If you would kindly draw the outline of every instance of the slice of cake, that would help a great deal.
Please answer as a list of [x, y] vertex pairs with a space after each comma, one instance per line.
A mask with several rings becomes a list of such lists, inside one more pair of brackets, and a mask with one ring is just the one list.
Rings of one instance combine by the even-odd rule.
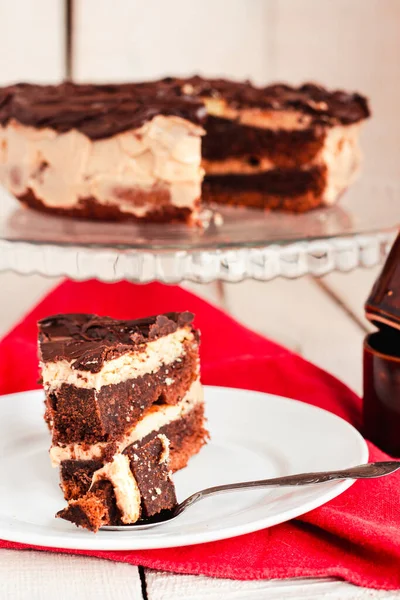
[[204, 425], [204, 399], [199, 377], [199, 332], [193, 328], [193, 314], [186, 312], [165, 314], [137, 320], [120, 320], [84, 314], [55, 315], [39, 321], [39, 356], [45, 396], [45, 419], [53, 436], [50, 454], [53, 466], [60, 467], [61, 487], [70, 505], [57, 515], [94, 531], [103, 524], [133, 523], [140, 518], [145, 518], [172, 507], [175, 499], [169, 473], [185, 467], [189, 458], [198, 452], [209, 436]]
[[370, 115], [367, 100], [359, 94], [328, 90], [310, 83], [297, 87], [280, 84], [256, 87], [247, 82], [236, 82], [220, 79], [207, 79], [196, 77], [182, 79], [169, 77], [159, 81], [131, 84], [89, 85], [66, 83], [54, 87], [22, 84], [0, 88], [0, 181], [25, 205], [54, 213], [96, 219], [199, 222], [201, 195], [204, 202], [300, 212], [334, 203], [356, 176], [361, 161], [358, 140], [361, 123]]

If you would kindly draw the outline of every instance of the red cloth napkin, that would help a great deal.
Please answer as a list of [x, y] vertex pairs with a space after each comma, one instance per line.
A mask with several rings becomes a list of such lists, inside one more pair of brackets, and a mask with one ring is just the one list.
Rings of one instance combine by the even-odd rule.
[[[237, 538], [182, 548], [125, 552], [63, 551], [109, 559], [169, 571], [237, 579], [280, 578], [307, 576], [337, 576], [359, 585], [384, 589], [400, 589], [400, 477], [396, 474], [390, 477], [357, 483], [336, 499], [296, 520]], [[361, 402], [348, 388], [331, 376], [291, 352], [243, 327], [221, 311], [181, 288], [154, 284], [138, 286], [127, 283], [109, 284], [91, 281], [82, 283], [65, 282], [53, 291], [14, 329], [0, 342], [0, 394], [37, 388], [36, 320], [48, 315], [63, 312], [90, 312], [121, 318], [130, 318], [174, 310], [190, 310], [196, 314], [196, 324], [202, 331], [202, 375], [204, 383], [258, 390], [288, 396], [326, 409], [359, 426]], [[369, 443], [370, 461], [386, 460], [387, 456]], [[31, 548], [33, 547], [0, 540], [0, 548]]]

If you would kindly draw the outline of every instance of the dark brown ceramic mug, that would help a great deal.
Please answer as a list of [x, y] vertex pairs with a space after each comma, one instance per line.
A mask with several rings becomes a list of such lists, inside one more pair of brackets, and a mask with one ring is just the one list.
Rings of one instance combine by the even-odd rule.
[[396, 239], [388, 256], [383, 268], [370, 293], [365, 305], [366, 318], [373, 322], [377, 327], [388, 326], [400, 330], [400, 233]]
[[366, 336], [364, 343], [364, 393], [363, 400], [364, 436], [392, 456], [400, 457], [400, 332], [389, 328], [386, 328]]

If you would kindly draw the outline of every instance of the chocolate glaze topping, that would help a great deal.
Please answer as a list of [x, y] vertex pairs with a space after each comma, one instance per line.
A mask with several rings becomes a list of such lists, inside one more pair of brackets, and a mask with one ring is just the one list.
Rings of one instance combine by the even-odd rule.
[[73, 361], [72, 369], [96, 373], [100, 371], [105, 362], [126, 353], [137, 350], [144, 344], [174, 332], [179, 328], [191, 326], [194, 318], [193, 314], [189, 312], [176, 313], [172, 312], [135, 320], [120, 320], [88, 314], [68, 314], [51, 316], [39, 321], [39, 348], [42, 362], [49, 362], [61, 360]]
[[23, 83], [0, 88], [0, 123], [4, 125], [11, 119], [36, 127], [50, 127], [61, 132], [77, 129], [92, 139], [106, 138], [126, 130], [137, 128], [158, 114], [179, 116], [196, 123], [203, 123], [206, 118], [206, 110], [201, 100], [208, 98], [222, 99], [233, 108], [253, 107], [268, 110], [296, 110], [312, 116], [313, 122], [328, 125], [354, 123], [368, 117], [370, 113], [367, 100], [359, 94], [340, 91], [329, 91], [322, 87], [309, 83], [296, 88], [281, 83], [262, 87], [255, 87], [249, 82], [237, 82], [221, 79], [206, 79], [196, 76], [184, 79], [170, 77], [157, 81], [142, 83], [99, 85], [64, 83], [57, 86], [42, 86]]
[[229, 106], [237, 108], [251, 107], [269, 110], [298, 110], [304, 113], [312, 115], [317, 121], [331, 124], [338, 123], [348, 124], [367, 118], [370, 114], [367, 99], [357, 93], [348, 93], [340, 90], [330, 91], [323, 87], [312, 83], [306, 83], [298, 87], [294, 87], [281, 83], [272, 84], [264, 87], [253, 86], [250, 81], [238, 82], [222, 79], [205, 79], [197, 76], [188, 79], [168, 78], [162, 80], [155, 85], [170, 87], [177, 95], [195, 98], [211, 98], [224, 99]]
[[75, 128], [92, 139], [106, 138], [130, 129], [138, 128], [158, 114], [178, 116], [199, 124], [206, 118], [206, 111], [202, 103], [193, 99], [174, 96], [157, 95], [155, 86], [136, 84], [103, 85], [75, 84], [68, 82], [55, 86], [44, 86], [21, 83], [11, 86], [0, 88], [0, 123], [5, 126], [12, 118], [25, 125], [37, 127], [49, 127], [62, 133]]

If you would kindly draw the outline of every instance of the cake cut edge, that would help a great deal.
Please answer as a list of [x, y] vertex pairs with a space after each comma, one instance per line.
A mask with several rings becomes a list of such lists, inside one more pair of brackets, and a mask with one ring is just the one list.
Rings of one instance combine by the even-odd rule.
[[53, 466], [60, 467], [60, 485], [66, 500], [75, 499], [85, 494], [89, 489], [94, 473], [106, 463], [110, 454], [125, 453], [132, 447], [144, 445], [156, 435], [165, 435], [169, 440], [170, 459], [170, 468], [173, 473], [180, 470], [186, 466], [191, 457], [198, 453], [209, 437], [205, 424], [203, 390], [198, 378], [179, 404], [166, 406], [153, 406], [136, 426], [123, 438], [117, 443], [91, 445], [84, 449], [79, 446], [53, 447], [49, 450]]
[[69, 521], [80, 527], [96, 532], [103, 526], [110, 525], [126, 525], [136, 523], [139, 519], [143, 520], [173, 509], [176, 505], [177, 501], [169, 467], [169, 441], [165, 436], [159, 434], [145, 444], [140, 447], [131, 446], [125, 454], [116, 454], [110, 462], [94, 473], [89, 490], [81, 497], [69, 501], [67, 507], [58, 512], [55, 516]]

